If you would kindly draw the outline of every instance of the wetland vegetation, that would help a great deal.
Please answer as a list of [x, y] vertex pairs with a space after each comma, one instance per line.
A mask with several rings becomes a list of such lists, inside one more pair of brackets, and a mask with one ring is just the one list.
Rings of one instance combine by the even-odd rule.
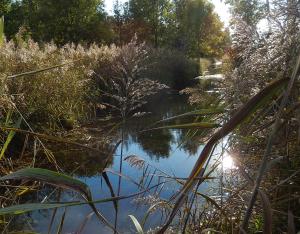
[[[217, 233], [298, 233], [300, 229], [299, 159], [300, 147], [299, 85], [300, 67], [300, 2], [295, 0], [228, 0], [223, 2], [204, 0], [144, 0], [114, 1], [113, 12], [109, 14], [102, 0], [69, 0], [27, 0], [17, 1], [5, 0], [0, 2], [0, 189], [0, 229], [2, 233]], [[230, 25], [226, 28], [215, 11], [214, 4], [224, 4], [230, 11]]]

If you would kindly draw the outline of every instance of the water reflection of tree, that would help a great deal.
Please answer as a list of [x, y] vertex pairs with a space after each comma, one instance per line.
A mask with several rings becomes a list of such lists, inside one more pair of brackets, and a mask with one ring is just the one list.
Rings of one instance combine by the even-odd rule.
[[[91, 177], [102, 172], [105, 167], [109, 167], [113, 162], [113, 144], [103, 144], [98, 146], [97, 150], [87, 149], [82, 149], [76, 148], [72, 149], [68, 148], [66, 149], [62, 147], [65, 150], [58, 150], [57, 148], [52, 150], [56, 158], [56, 162], [60, 168], [63, 168], [64, 172], [71, 175], [81, 177]], [[38, 160], [38, 167], [44, 168], [51, 169], [55, 170], [55, 166], [48, 163], [48, 161], [42, 160]], [[44, 158], [46, 157], [42, 154], [37, 157]]]
[[57, 161], [62, 168], [68, 173], [72, 173], [74, 171], [75, 176], [80, 176], [91, 177], [99, 173], [101, 173], [104, 168], [112, 165], [113, 159], [113, 155], [111, 151], [104, 151], [102, 153], [95, 151], [88, 151], [68, 151], [60, 152], [57, 156]]
[[[191, 106], [187, 105], [187, 99], [183, 96], [161, 95], [150, 100], [143, 110], [149, 114], [138, 118], [132, 118], [128, 120], [124, 126], [124, 130], [125, 142], [128, 144], [133, 141], [141, 146], [143, 150], [152, 158], [166, 158], [170, 156], [172, 147], [172, 144], [177, 144], [178, 148], [183, 149], [187, 154], [194, 155], [197, 153], [201, 136], [202, 133], [194, 134], [190, 130], [180, 129], [176, 130], [172, 129], [162, 129], [139, 133], [142, 130], [153, 127], [163, 126], [164, 124], [157, 125], [152, 125], [157, 121], [181, 114], [192, 110]], [[181, 124], [183, 122], [192, 122], [196, 119], [192, 116], [191, 118], [177, 119], [173, 121], [165, 123], [167, 125]], [[193, 137], [189, 137], [192, 133]]]
[[137, 141], [141, 146], [146, 153], [152, 158], [157, 158], [155, 159], [163, 158], [167, 158], [170, 156], [171, 150], [171, 144], [174, 143], [174, 138], [170, 130], [164, 129], [165, 130], [160, 130], [154, 131], [147, 133], [139, 134], [136, 138]]
[[193, 138], [188, 138], [188, 140], [184, 134], [180, 134], [181, 138], [184, 138], [180, 141], [182, 142], [181, 147], [187, 154], [192, 155], [196, 155], [196, 154], [198, 151], [199, 146], [199, 142], [197, 141]]
[[197, 129], [193, 130], [185, 129], [180, 129], [179, 132], [177, 141], [179, 145], [179, 147], [183, 150], [189, 155], [195, 155], [198, 153], [199, 145], [205, 144], [204, 143], [205, 139], [204, 136], [205, 134], [209, 134], [208, 131], [210, 130], [201, 130]]

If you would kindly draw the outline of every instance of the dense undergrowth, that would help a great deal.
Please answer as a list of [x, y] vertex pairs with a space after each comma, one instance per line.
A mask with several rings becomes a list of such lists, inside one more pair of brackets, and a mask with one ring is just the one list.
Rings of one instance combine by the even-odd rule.
[[[83, 171], [87, 174], [92, 174], [96, 171], [101, 172], [110, 165], [115, 149], [113, 139], [114, 132], [109, 130], [110, 134], [105, 133], [101, 139], [91, 136], [91, 133], [85, 134], [86, 128], [77, 128], [69, 133], [62, 130], [71, 130], [77, 126], [81, 126], [94, 120], [96, 116], [107, 117], [111, 115], [125, 119], [132, 115], [146, 103], [148, 97], [168, 88], [167, 83], [172, 88], [179, 88], [172, 79], [190, 79], [194, 77], [185, 75], [176, 77], [174, 72], [158, 76], [157, 67], [160, 63], [168, 64], [167, 70], [174, 65], [174, 70], [179, 68], [172, 63], [179, 61], [171, 60], [167, 63], [163, 60], [157, 59], [162, 52], [149, 47], [144, 44], [138, 44], [135, 39], [123, 46], [99, 46], [94, 44], [88, 47], [79, 45], [69, 44], [59, 47], [52, 43], [39, 44], [28, 38], [24, 39], [22, 29], [13, 41], [4, 41], [0, 48], [1, 100], [1, 157], [1, 175], [8, 175], [10, 170], [14, 171], [24, 168], [46, 168], [55, 171], [71, 174]], [[40, 184], [30, 182], [17, 187], [12, 191], [2, 186], [0, 191], [4, 195], [1, 201], [2, 206], [14, 205], [23, 195], [40, 188]], [[76, 147], [71, 150], [87, 149], [81, 154], [85, 155], [95, 151], [98, 157], [91, 155], [88, 159], [84, 156], [82, 160], [78, 150], [76, 160], [71, 159], [72, 163], [66, 162], [63, 153], [56, 152], [59, 147]], [[190, 63], [197, 67], [192, 60], [182, 57], [180, 63], [185, 64], [180, 68], [189, 74]], [[92, 160], [95, 166], [87, 172], [85, 165]], [[102, 123], [103, 133], [110, 128], [105, 121]], [[30, 177], [32, 178], [45, 171], [32, 171]], [[159, 69], [164, 72], [167, 68], [163, 67]], [[184, 87], [190, 82], [182, 82]], [[55, 178], [54, 184], [60, 183]], [[195, 76], [199, 70], [194, 69]], [[47, 144], [52, 141], [56, 144]], [[55, 177], [59, 174], [51, 174]], [[166, 58], [173, 56], [169, 54]], [[39, 133], [44, 132], [48, 134]]]
[[[7, 99], [3, 104], [15, 105], [29, 123], [45, 128], [59, 128], [64, 127], [65, 123], [72, 123], [91, 119], [97, 113], [108, 114], [112, 110], [120, 112], [121, 106], [125, 104], [128, 94], [132, 95], [130, 103], [126, 103], [128, 112], [132, 104], [134, 109], [141, 106], [141, 102], [148, 96], [152, 95], [165, 86], [159, 86], [159, 82], [173, 88], [182, 88], [189, 84], [191, 79], [198, 74], [197, 66], [183, 56], [179, 60], [179, 55], [170, 61], [173, 56], [162, 51], [157, 51], [135, 41], [121, 47], [92, 45], [86, 48], [80, 45], [69, 44], [59, 47], [52, 43], [40, 45], [30, 39], [22, 40], [22, 31], [16, 36], [16, 40], [3, 43], [0, 49], [0, 55], [1, 65], [0, 69], [2, 98]], [[13, 75], [50, 68], [57, 65], [62, 65], [58, 67], [33, 74], [14, 77]], [[8, 106], [2, 110], [7, 113]], [[144, 90], [139, 90], [142, 84]], [[163, 54], [163, 58], [157, 59]], [[191, 69], [191, 65], [196, 68]]]
[[[299, 12], [299, 3], [285, 6], [275, 0], [274, 13], [268, 12], [269, 32], [258, 34], [255, 25], [251, 25], [243, 19], [243, 14], [236, 13], [233, 46], [224, 59], [224, 69], [225, 79], [219, 83], [220, 92], [208, 92], [202, 84], [184, 91], [190, 95], [193, 106], [210, 108], [171, 117], [155, 123], [143, 133], [159, 129], [182, 128], [187, 130], [186, 139], [205, 144], [189, 177], [181, 180], [173, 176], [167, 175], [155, 168], [148, 169], [147, 163], [135, 155], [126, 158], [132, 165], [143, 171], [140, 189], [146, 184], [147, 178], [164, 176], [181, 185], [181, 189], [173, 194], [169, 201], [161, 198], [155, 192], [149, 205], [162, 211], [164, 219], [161, 227], [157, 227], [156, 233], [165, 233], [173, 229], [188, 233], [203, 232], [244, 233], [295, 233], [300, 228], [299, 215], [299, 78], [300, 70], [299, 45], [299, 15], [290, 13]], [[67, 187], [82, 194], [85, 201], [74, 205], [89, 204], [101, 222], [116, 232], [115, 228], [96, 211], [93, 203], [102, 201], [93, 201], [87, 184], [65, 175], [39, 169], [30, 169], [18, 171], [24, 164], [16, 165], [4, 156], [8, 145], [22, 123], [29, 130], [32, 122], [50, 128], [64, 124], [64, 120], [77, 121], [89, 119], [96, 112], [119, 115], [124, 118], [133, 114], [145, 103], [147, 97], [168, 86], [177, 89], [185, 87], [199, 70], [196, 63], [184, 57], [179, 53], [150, 49], [144, 44], [139, 45], [134, 41], [121, 47], [92, 46], [88, 48], [80, 46], [69, 45], [59, 48], [52, 44], [39, 45], [31, 41], [20, 40], [16, 42], [5, 42], [0, 49], [1, 69], [1, 97], [2, 125], [9, 130], [1, 135], [3, 145], [0, 157], [4, 163], [2, 167], [3, 181], [25, 179], [53, 184], [61, 188]], [[22, 195], [21, 187], [11, 188], [6, 183], [2, 187], [7, 197], [3, 199], [0, 214], [13, 214], [35, 210], [70, 206], [70, 204], [60, 204], [38, 203], [10, 208], [9, 205], [18, 204], [16, 197]], [[219, 180], [219, 189], [214, 197], [209, 194], [201, 194], [197, 188], [208, 179], [216, 179], [211, 176], [226, 154], [230, 155], [236, 166], [228, 173], [222, 171]], [[34, 167], [36, 158], [36, 148], [42, 149], [43, 153], [52, 164], [52, 170], [62, 171], [53, 154], [45, 147], [40, 139], [47, 136], [35, 134], [32, 130], [24, 132], [33, 137], [33, 160], [25, 164]], [[29, 75], [13, 77], [12, 75], [49, 67], [58, 64], [62, 66]], [[118, 144], [114, 148], [111, 144], [103, 150], [111, 157]], [[76, 147], [84, 147], [99, 151], [96, 147], [76, 143]], [[109, 161], [102, 161], [99, 170], [109, 166]], [[195, 117], [193, 121], [188, 123], [183, 121], [186, 116]], [[136, 219], [132, 218], [139, 232], [143, 232]], [[212, 166], [208, 166], [214, 155], [217, 159]], [[35, 182], [28, 185], [25, 189], [40, 185]], [[63, 145], [73, 143], [57, 138]], [[109, 202], [121, 199], [114, 194]], [[221, 143], [222, 147], [220, 152], [214, 153]], [[72, 175], [72, 166], [67, 172]], [[276, 21], [281, 16], [281, 22]]]

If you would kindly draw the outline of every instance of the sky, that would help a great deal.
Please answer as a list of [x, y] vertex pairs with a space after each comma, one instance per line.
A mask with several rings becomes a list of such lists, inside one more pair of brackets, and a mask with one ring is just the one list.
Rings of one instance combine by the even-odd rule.
[[[228, 26], [229, 24], [229, 19], [230, 15], [229, 13], [229, 9], [227, 5], [225, 5], [224, 0], [223, 1], [219, 0], [210, 0], [215, 6], [215, 10], [218, 15], [219, 15], [221, 20], [224, 22], [225, 26]], [[110, 13], [108, 14], [112, 14], [114, 0], [105, 0], [106, 10]], [[121, 2], [125, 2], [127, 0], [118, 0]]]

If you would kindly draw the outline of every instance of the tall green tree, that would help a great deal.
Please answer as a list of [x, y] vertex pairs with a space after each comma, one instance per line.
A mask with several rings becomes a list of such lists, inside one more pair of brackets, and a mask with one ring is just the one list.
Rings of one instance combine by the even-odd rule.
[[256, 27], [257, 23], [267, 14], [265, 14], [269, 9], [269, 1], [255, 0], [228, 0], [225, 2], [231, 6], [231, 12], [233, 16], [238, 16], [249, 25]]
[[180, 50], [185, 54], [192, 57], [209, 56], [220, 56], [223, 52], [229, 37], [228, 32], [223, 30], [223, 25], [216, 13], [214, 13], [214, 5], [207, 0], [130, 0], [121, 6], [118, 1], [115, 2], [114, 27], [117, 33], [119, 42], [129, 42], [135, 34], [140, 41], [145, 41], [157, 47], [165, 47]]
[[12, 1], [10, 0], [1, 0], [0, 3], [0, 16], [3, 16], [9, 12], [11, 4]]
[[115, 33], [115, 43], [119, 45], [123, 42], [125, 38], [124, 31], [124, 26], [126, 17], [125, 12], [125, 5], [118, 1], [120, 0], [115, 0], [113, 7], [113, 11], [114, 15], [112, 18], [111, 23], [113, 29]]
[[224, 26], [216, 13], [214, 13], [214, 5], [206, 0], [175, 0], [176, 12], [176, 17], [177, 33], [175, 41], [175, 47], [183, 51], [187, 54], [193, 57], [198, 57], [217, 56], [221, 54], [225, 46], [228, 41], [228, 32], [223, 30]]
[[139, 38], [153, 43], [155, 47], [161, 46], [165, 41], [165, 36], [172, 25], [174, 23], [173, 18], [173, 2], [169, 0], [151, 0], [153, 1], [145, 0], [130, 0], [128, 3], [128, 18], [132, 21], [134, 25], [135, 31]]
[[103, 42], [109, 40], [111, 32], [106, 22], [106, 15], [103, 8], [103, 0], [25, 0], [21, 1], [16, 1], [12, 3], [10, 14], [8, 16], [8, 35], [13, 36], [18, 30], [20, 26], [25, 26], [30, 32], [34, 40], [41, 41], [52, 41], [52, 40], [58, 44], [63, 44], [68, 42], [72, 42], [76, 43], [81, 42]]

